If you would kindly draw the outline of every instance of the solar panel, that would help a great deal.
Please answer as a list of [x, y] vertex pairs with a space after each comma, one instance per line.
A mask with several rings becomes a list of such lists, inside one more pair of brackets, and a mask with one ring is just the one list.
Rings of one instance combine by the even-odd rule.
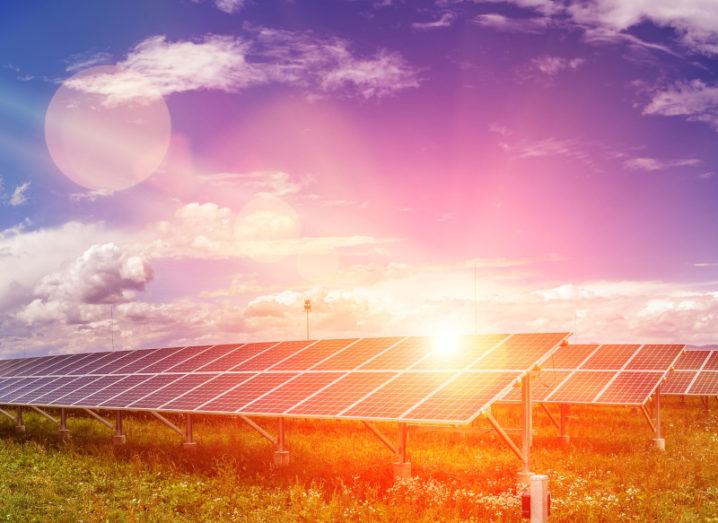
[[272, 370], [282, 371], [287, 370], [300, 371], [307, 370], [327, 359], [335, 354], [337, 354], [351, 346], [359, 340], [357, 339], [329, 339], [320, 341], [301, 352], [290, 357], [274, 366]]
[[700, 371], [696, 379], [690, 387], [687, 394], [694, 395], [704, 395], [713, 396], [718, 395], [718, 372], [712, 372]]
[[629, 405], [633, 404], [638, 405], [644, 404], [646, 400], [655, 390], [664, 376], [664, 372], [637, 372], [625, 371], [619, 373], [609, 385], [598, 397], [594, 399], [594, 403]]
[[174, 381], [170, 384], [134, 402], [127, 405], [128, 408], [149, 409], [157, 409], [168, 402], [176, 398], [187, 390], [212, 379], [213, 375], [209, 374], [190, 374], [186, 375], [180, 375], [180, 379]]
[[631, 361], [624, 367], [629, 370], [641, 370], [664, 369], [670, 368], [684, 349], [684, 345], [644, 345]]
[[254, 377], [256, 373], [233, 374], [225, 374], [215, 375], [208, 381], [194, 388], [189, 389], [178, 397], [161, 406], [161, 408], [171, 410], [191, 411], [197, 408], [213, 399], [218, 397], [241, 383]]
[[477, 415], [501, 393], [509, 389], [527, 372], [546, 359], [568, 335], [560, 334], [502, 334], [460, 337], [448, 344], [424, 337], [310, 340], [139, 350], [56, 356], [0, 361], [0, 372], [14, 377], [0, 378], [0, 404], [41, 405], [72, 407], [259, 415], [315, 416], [341, 418], [465, 423]]
[[416, 421], [447, 421], [456, 420], [471, 421], [502, 392], [513, 384], [521, 375], [517, 372], [465, 372], [456, 376], [446, 384], [416, 406], [410, 409], [402, 415], [401, 419]]
[[711, 351], [710, 355], [705, 363], [701, 369], [708, 370], [718, 370], [718, 351]]
[[686, 395], [690, 385], [692, 384], [698, 373], [697, 371], [683, 371], [677, 370], [670, 374], [665, 384], [661, 388], [661, 394], [666, 395]]
[[582, 365], [580, 369], [605, 370], [620, 370], [636, 353], [640, 349], [641, 345], [602, 345], [599, 350]]
[[228, 412], [233, 413], [247, 404], [265, 394], [289, 380], [298, 376], [296, 373], [266, 373], [257, 375], [253, 378], [243, 382], [216, 398], [196, 408], [195, 410], [205, 412]]
[[189, 358], [170, 367], [165, 370], [166, 372], [181, 373], [193, 372], [204, 366], [209, 364], [220, 358], [229, 354], [232, 350], [241, 347], [241, 344], [231, 344], [227, 345], [216, 345], [211, 347], [206, 350], [196, 354]]
[[336, 416], [356, 402], [357, 398], [363, 397], [395, 377], [398, 373], [384, 372], [360, 372], [347, 373], [340, 379], [326, 388], [310, 396], [286, 412], [291, 414], [315, 416]]
[[674, 367], [679, 370], [696, 370], [700, 369], [709, 357], [711, 353], [710, 351], [684, 351], [679, 357]]
[[247, 404], [239, 409], [238, 412], [250, 414], [282, 413], [296, 404], [303, 399], [328, 385], [342, 376], [342, 373], [323, 372], [321, 373], [307, 373], [299, 375], [298, 377], [287, 382], [265, 395]]
[[277, 343], [269, 342], [262, 342], [260, 343], [248, 343], [236, 349], [232, 350], [225, 355], [198, 368], [197, 371], [202, 372], [225, 372], [238, 365], [268, 350]]
[[[543, 402], [550, 393], [563, 381], [570, 375], [571, 371], [561, 370], [557, 371], [553, 370], [541, 370], [540, 372], [534, 373], [531, 386], [531, 393], [532, 401], [537, 402]], [[521, 391], [519, 386], [512, 388], [506, 395], [502, 397], [502, 401], [521, 402]]]
[[560, 369], [574, 369], [579, 368], [580, 364], [586, 360], [590, 355], [598, 349], [599, 345], [576, 345], [568, 344], [560, 347], [550, 357], [543, 366], [543, 368]]
[[575, 371], [567, 380], [562, 382], [555, 390], [546, 397], [546, 402], [570, 403], [591, 403], [595, 398], [616, 374], [609, 371]]
[[434, 391], [453, 375], [448, 372], [406, 372], [385, 384], [340, 414], [344, 416], [368, 419], [396, 419]]

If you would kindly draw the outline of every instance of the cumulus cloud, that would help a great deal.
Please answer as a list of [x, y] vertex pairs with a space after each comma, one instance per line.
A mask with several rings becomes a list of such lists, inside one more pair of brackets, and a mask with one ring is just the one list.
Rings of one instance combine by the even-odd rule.
[[670, 87], [656, 92], [650, 101], [643, 109], [643, 114], [652, 115], [679, 116], [691, 121], [705, 122], [718, 131], [718, 85], [710, 85], [700, 80], [694, 80], [689, 82], [679, 82]]
[[196, 90], [215, 90], [235, 92], [248, 87], [273, 82], [297, 86], [314, 93], [336, 93], [361, 96], [365, 98], [378, 98], [419, 85], [418, 70], [407, 63], [399, 53], [381, 49], [371, 56], [358, 56], [351, 50], [348, 41], [338, 38], [320, 38], [310, 33], [259, 28], [249, 30], [249, 37], [243, 38], [233, 36], [209, 35], [195, 41], [170, 41], [164, 36], [153, 36], [137, 44], [113, 72], [101, 72], [67, 80], [65, 84], [72, 88], [102, 95], [109, 104], [123, 101]]
[[216, 8], [228, 14], [233, 14], [239, 12], [242, 8], [244, 6], [245, 0], [214, 0], [214, 4]]
[[520, 18], [513, 18], [494, 13], [477, 15], [473, 20], [474, 23], [482, 27], [500, 31], [523, 33], [540, 33], [544, 31], [549, 27], [551, 23], [549, 19], [544, 17]]
[[35, 299], [17, 314], [18, 319], [29, 324], [53, 320], [64, 320], [72, 322], [81, 322], [86, 320], [86, 313], [93, 310], [82, 306], [116, 304], [130, 301], [153, 279], [153, 271], [148, 262], [139, 256], [129, 255], [113, 242], [92, 246], [79, 257], [62, 270], [45, 275], [34, 288]]
[[648, 157], [637, 157], [625, 160], [624, 165], [629, 168], [634, 170], [657, 171], [677, 167], [687, 167], [700, 165], [701, 161], [697, 159], [684, 159], [664, 160]]

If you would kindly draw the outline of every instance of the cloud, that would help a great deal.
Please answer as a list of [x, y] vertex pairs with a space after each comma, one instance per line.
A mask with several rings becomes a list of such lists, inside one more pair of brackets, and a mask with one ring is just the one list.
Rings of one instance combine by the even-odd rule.
[[153, 36], [137, 44], [123, 61], [118, 63], [115, 71], [91, 74], [66, 80], [65, 84], [72, 88], [104, 96], [106, 103], [112, 104], [130, 100], [197, 90], [213, 90], [235, 92], [248, 87], [271, 83], [287, 84], [303, 88], [313, 93], [336, 93], [361, 96], [365, 98], [378, 98], [419, 85], [418, 70], [408, 64], [399, 53], [381, 49], [371, 56], [358, 57], [352, 52], [347, 41], [337, 38], [320, 38], [308, 33], [251, 28], [249, 37], [209, 35], [195, 41], [168, 41], [165, 36]]
[[478, 15], [473, 20], [474, 23], [482, 27], [488, 28], [500, 31], [522, 33], [540, 33], [546, 30], [551, 24], [550, 20], [544, 17], [522, 18], [512, 18], [499, 14], [491, 13]]
[[643, 109], [643, 114], [651, 115], [680, 116], [690, 121], [696, 121], [703, 122], [718, 130], [718, 85], [709, 85], [700, 80], [695, 80], [688, 82], [679, 82], [670, 87], [655, 93], [650, 101]]
[[244, 5], [245, 0], [214, 0], [214, 4], [216, 8], [228, 14], [234, 14], [240, 11]]
[[428, 22], [413, 22], [411, 25], [412, 28], [419, 30], [430, 30], [434, 29], [447, 28], [452, 26], [457, 16], [453, 13], [447, 12], [441, 15], [438, 19]]
[[634, 170], [657, 171], [677, 167], [687, 167], [700, 165], [701, 161], [697, 159], [686, 159], [664, 160], [648, 157], [638, 157], [634, 158], [631, 158], [624, 161], [624, 166]]
[[298, 182], [292, 179], [290, 175], [283, 171], [254, 171], [246, 173], [223, 172], [200, 175], [199, 179], [204, 183], [223, 190], [230, 188], [258, 196], [270, 196], [280, 198], [299, 194], [308, 181]]
[[149, 264], [142, 257], [128, 254], [113, 242], [92, 246], [64, 269], [44, 276], [34, 288], [35, 299], [17, 314], [18, 319], [28, 324], [56, 320], [75, 322], [86, 321], [87, 305], [106, 305], [128, 302], [152, 280], [154, 273]]
[[30, 186], [30, 182], [25, 182], [15, 188], [13, 192], [8, 201], [11, 206], [18, 206], [23, 204], [27, 202], [27, 197], [26, 193]]
[[568, 58], [548, 55], [544, 55], [533, 59], [532, 64], [534, 70], [548, 76], [554, 76], [563, 71], [570, 70], [575, 70], [585, 63], [585, 59], [581, 58]]

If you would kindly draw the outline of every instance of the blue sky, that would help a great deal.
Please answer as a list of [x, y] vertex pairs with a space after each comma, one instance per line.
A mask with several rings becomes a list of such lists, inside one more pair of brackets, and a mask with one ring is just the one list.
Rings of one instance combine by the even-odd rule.
[[574, 329], [578, 339], [711, 343], [718, 306], [718, 205], [718, 6], [711, 0], [678, 0], [334, 1], [175, 1], [143, 2], [3, 3], [0, 11], [0, 321], [3, 354], [22, 354], [105, 348], [111, 331], [122, 347], [301, 336], [303, 298], [314, 299], [317, 336], [428, 333], [439, 329], [472, 330], [474, 314], [474, 267], [478, 274], [481, 330]]

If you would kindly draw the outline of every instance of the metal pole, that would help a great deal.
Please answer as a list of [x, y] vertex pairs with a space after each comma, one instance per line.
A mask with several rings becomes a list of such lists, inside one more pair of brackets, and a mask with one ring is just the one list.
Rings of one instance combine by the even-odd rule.
[[121, 411], [115, 411], [115, 431], [113, 439], [113, 444], [120, 445], [126, 443], [126, 438], [123, 431], [123, 419]]
[[665, 450], [665, 440], [662, 435], [661, 416], [661, 404], [660, 400], [661, 392], [661, 387], [660, 385], [656, 390], [654, 398], [655, 406], [655, 432], [656, 436], [654, 440], [656, 448], [660, 450]]
[[523, 410], [522, 423], [522, 468], [519, 474], [519, 478], [524, 484], [528, 486], [531, 474], [530, 469], [530, 452], [532, 441], [532, 409], [531, 386], [531, 374], [527, 373], [522, 380], [522, 387], [521, 385]]
[[23, 414], [23, 407], [17, 407], [16, 416], [16, 424], [15, 429], [16, 433], [23, 433], [25, 432], [25, 428]]
[[411, 478], [412, 474], [411, 469], [411, 464], [408, 459], [407, 448], [407, 441], [408, 427], [406, 423], [399, 423], [399, 440], [397, 457], [398, 461], [393, 465], [394, 480], [399, 480]]
[[69, 438], [69, 431], [67, 428], [67, 413], [66, 409], [62, 408], [60, 410], [60, 419], [59, 426], [60, 424], [59, 433], [59, 439], [62, 441], [67, 441]]
[[563, 445], [568, 444], [570, 437], [568, 434], [569, 417], [570, 411], [570, 406], [567, 404], [560, 404], [560, 439]]
[[399, 448], [399, 456], [401, 463], [407, 463], [407, 435], [408, 431], [406, 423], [400, 423], [399, 426], [400, 437]]
[[276, 441], [277, 447], [274, 453], [274, 464], [278, 467], [284, 467], [288, 465], [289, 461], [289, 452], [285, 448], [285, 428], [284, 424], [285, 422], [284, 418], [278, 418], [278, 429]]

